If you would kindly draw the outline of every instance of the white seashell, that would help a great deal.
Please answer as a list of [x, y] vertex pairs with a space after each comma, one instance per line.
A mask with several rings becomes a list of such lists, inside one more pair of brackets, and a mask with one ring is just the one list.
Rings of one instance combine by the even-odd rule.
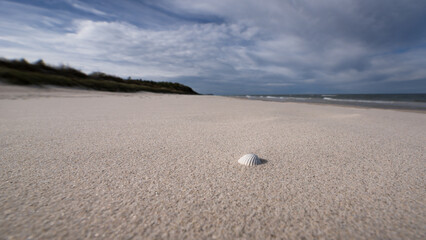
[[257, 155], [253, 154], [246, 154], [238, 160], [238, 164], [239, 163], [243, 165], [250, 166], [257, 165], [261, 164], [261, 160], [259, 159]]

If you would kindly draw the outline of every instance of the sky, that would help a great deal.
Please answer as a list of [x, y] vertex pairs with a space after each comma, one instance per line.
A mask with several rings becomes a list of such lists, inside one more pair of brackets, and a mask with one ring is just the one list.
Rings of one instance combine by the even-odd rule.
[[140, 78], [148, 80], [178, 82], [189, 86], [199, 93], [227, 95], [231, 94], [297, 94], [320, 93], [426, 93], [426, 0], [251, 0], [119, 0], [0, 0], [0, 57], [17, 59], [24, 58], [30, 61], [41, 59], [53, 65], [65, 64], [88, 73], [99, 71], [122, 77]]

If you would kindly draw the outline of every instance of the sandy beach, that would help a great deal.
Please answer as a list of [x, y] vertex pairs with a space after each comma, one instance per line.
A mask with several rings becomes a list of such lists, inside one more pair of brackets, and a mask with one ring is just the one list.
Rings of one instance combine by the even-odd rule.
[[[214, 96], [195, 96], [142, 93], [126, 94], [52, 88], [43, 89], [0, 85], [0, 239], [426, 239], [426, 113], [293, 103], [264, 102]], [[254, 153], [265, 160], [264, 164], [253, 167], [240, 166], [236, 161], [246, 153]]]

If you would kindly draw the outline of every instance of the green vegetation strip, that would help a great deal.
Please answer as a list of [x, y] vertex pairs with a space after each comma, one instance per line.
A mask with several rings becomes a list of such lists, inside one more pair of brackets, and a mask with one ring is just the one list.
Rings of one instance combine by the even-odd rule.
[[46, 65], [41, 61], [31, 64], [24, 60], [8, 60], [0, 59], [0, 79], [11, 84], [24, 85], [36, 85], [40, 86], [47, 85], [51, 85], [67, 87], [74, 87], [98, 90], [102, 91], [123, 92], [133, 92], [144, 91], [162, 93], [189, 94], [198, 94], [189, 87], [178, 83], [148, 81], [144, 80], [125, 80], [118, 77], [97, 72], [87, 75], [79, 71], [69, 67], [53, 67]]

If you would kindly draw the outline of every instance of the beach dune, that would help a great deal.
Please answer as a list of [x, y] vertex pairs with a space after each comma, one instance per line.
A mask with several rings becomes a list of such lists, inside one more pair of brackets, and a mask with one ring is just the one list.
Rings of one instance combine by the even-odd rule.
[[[88, 238], [111, 239], [284, 239], [426, 239], [426, 113], [294, 103], [265, 102], [214, 96], [193, 96], [141, 93], [127, 94], [53, 88], [31, 88], [0, 85], [0, 239], [83, 239]], [[236, 163], [246, 153], [255, 153], [265, 162], [261, 165], [249, 167]]]

